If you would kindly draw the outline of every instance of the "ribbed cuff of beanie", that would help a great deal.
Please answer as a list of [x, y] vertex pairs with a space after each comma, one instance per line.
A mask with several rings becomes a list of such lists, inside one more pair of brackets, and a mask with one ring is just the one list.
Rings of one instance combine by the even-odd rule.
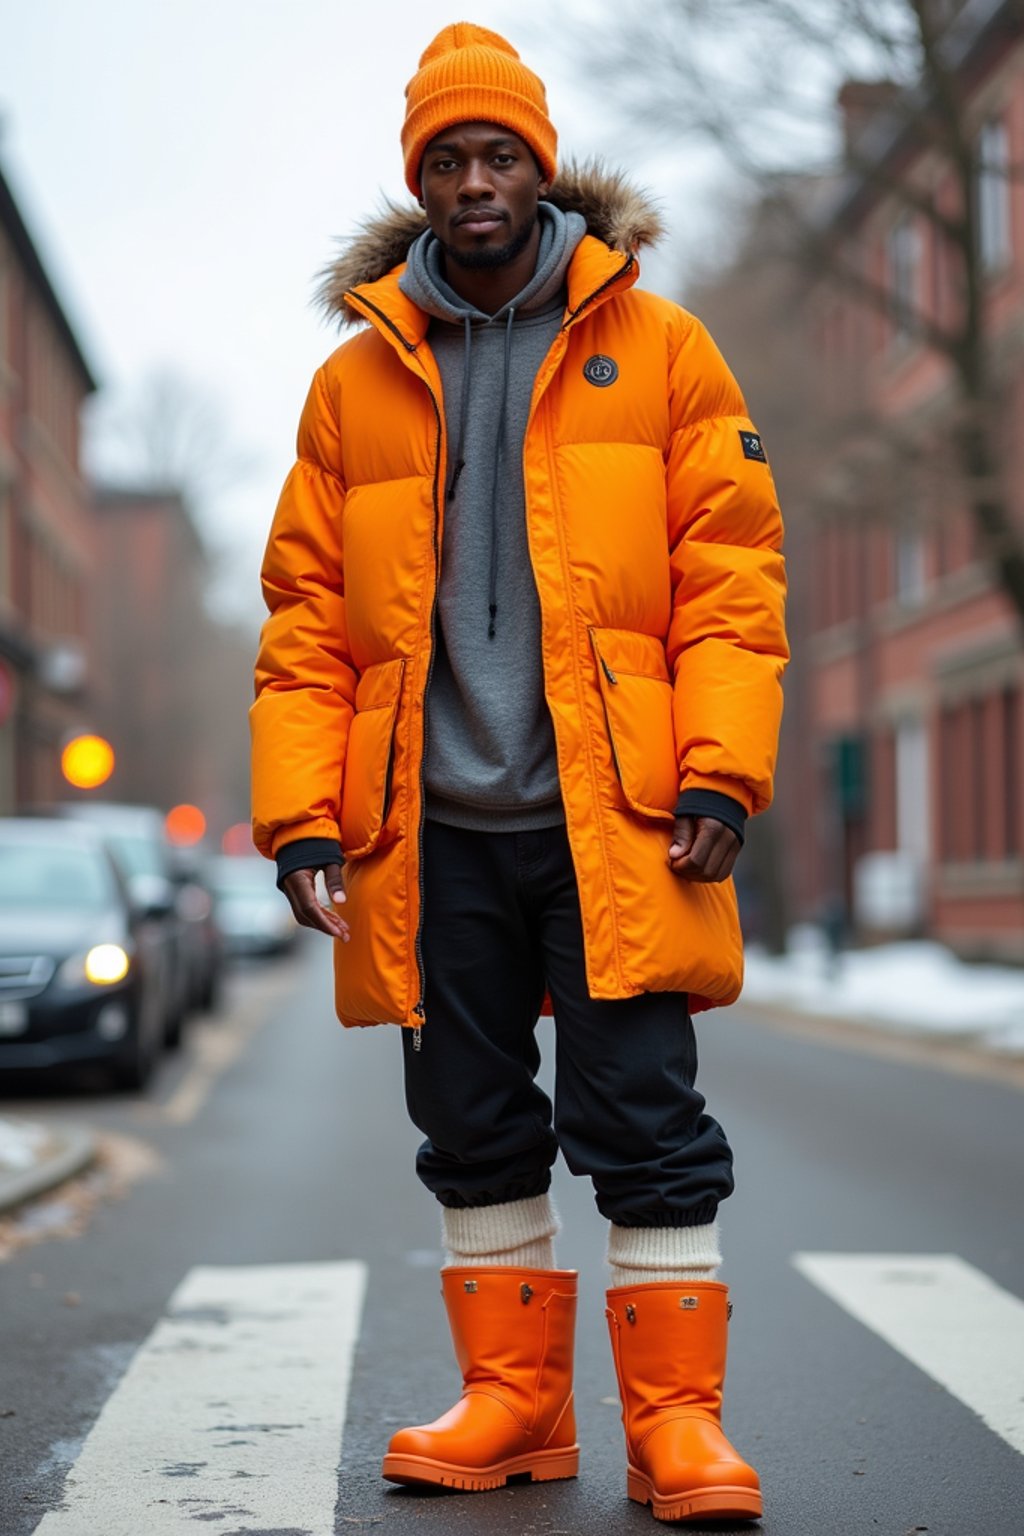
[[559, 1229], [558, 1217], [548, 1193], [526, 1199], [483, 1206], [455, 1208], [445, 1207], [442, 1212], [442, 1234], [447, 1264], [497, 1267], [518, 1266], [546, 1269], [554, 1268], [553, 1239]]
[[621, 1286], [682, 1279], [715, 1280], [721, 1261], [718, 1221], [706, 1225], [682, 1227], [624, 1227], [613, 1224], [609, 1227], [608, 1259], [612, 1272], [612, 1285]]

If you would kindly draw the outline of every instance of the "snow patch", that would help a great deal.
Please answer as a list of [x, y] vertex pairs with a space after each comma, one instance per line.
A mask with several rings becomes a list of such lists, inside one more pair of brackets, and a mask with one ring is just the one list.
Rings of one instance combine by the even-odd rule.
[[35, 1167], [53, 1151], [53, 1140], [51, 1132], [44, 1126], [37, 1123], [0, 1116], [0, 1172], [18, 1172]]
[[788, 953], [776, 957], [753, 945], [747, 947], [744, 1001], [771, 1004], [797, 1011], [930, 1036], [980, 1038], [989, 1049], [1024, 1054], [1024, 970], [1008, 966], [966, 964], [943, 945], [930, 941], [907, 941], [833, 955], [819, 929], [804, 925], [790, 933]]

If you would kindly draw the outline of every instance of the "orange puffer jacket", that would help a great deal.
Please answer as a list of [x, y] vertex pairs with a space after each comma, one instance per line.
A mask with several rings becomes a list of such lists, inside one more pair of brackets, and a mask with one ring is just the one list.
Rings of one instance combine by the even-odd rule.
[[[571, 262], [565, 320], [536, 378], [523, 452], [528, 542], [540, 601], [545, 692], [554, 725], [560, 781], [582, 912], [588, 985], [594, 998], [618, 998], [650, 990], [686, 991], [694, 1010], [735, 1000], [742, 980], [742, 947], [733, 883], [697, 884], [673, 876], [665, 860], [680, 790], [700, 788], [726, 793], [754, 814], [770, 803], [786, 651], [781, 523], [773, 482], [738, 387], [703, 326], [677, 305], [635, 288], [638, 247], [655, 216], [616, 179], [582, 174], [559, 183], [552, 200], [585, 212], [589, 228]], [[299, 838], [341, 838], [351, 941], [336, 945], [336, 1005], [342, 1023], [424, 1025], [421, 926], [424, 711], [432, 652], [448, 446], [438, 367], [425, 338], [429, 319], [400, 292], [401, 259], [424, 223], [411, 209], [372, 224], [330, 273], [324, 293], [342, 315], [370, 322], [335, 352], [315, 375], [298, 431], [298, 461], [284, 485], [262, 570], [267, 607], [252, 711], [255, 842], [267, 857]], [[618, 378], [599, 388], [589, 379], [595, 358], [615, 361]]]

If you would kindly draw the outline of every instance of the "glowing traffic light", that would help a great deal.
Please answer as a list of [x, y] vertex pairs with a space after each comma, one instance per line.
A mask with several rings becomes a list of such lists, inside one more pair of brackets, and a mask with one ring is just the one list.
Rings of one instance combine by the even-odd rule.
[[97, 735], [83, 734], [72, 739], [64, 747], [61, 756], [61, 770], [68, 783], [78, 789], [92, 789], [100, 786], [110, 778], [115, 766], [115, 754], [109, 742]]
[[205, 834], [207, 825], [206, 817], [199, 807], [186, 803], [174, 806], [167, 814], [165, 820], [165, 830], [169, 841], [178, 846], [190, 846], [199, 842]]

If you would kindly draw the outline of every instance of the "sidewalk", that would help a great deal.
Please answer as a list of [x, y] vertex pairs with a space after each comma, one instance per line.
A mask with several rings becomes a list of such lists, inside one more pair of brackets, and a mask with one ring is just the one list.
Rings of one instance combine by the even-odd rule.
[[78, 1172], [92, 1161], [96, 1150], [96, 1134], [87, 1127], [63, 1124], [47, 1125], [13, 1116], [0, 1115], [0, 1213], [53, 1187]]
[[1024, 1056], [1024, 967], [965, 964], [944, 946], [928, 941], [909, 941], [831, 955], [819, 930], [808, 926], [793, 929], [787, 954], [776, 957], [752, 945], [748, 949], [742, 1002], [785, 1010], [792, 1013], [924, 1040], [953, 1042], [995, 1055]]

